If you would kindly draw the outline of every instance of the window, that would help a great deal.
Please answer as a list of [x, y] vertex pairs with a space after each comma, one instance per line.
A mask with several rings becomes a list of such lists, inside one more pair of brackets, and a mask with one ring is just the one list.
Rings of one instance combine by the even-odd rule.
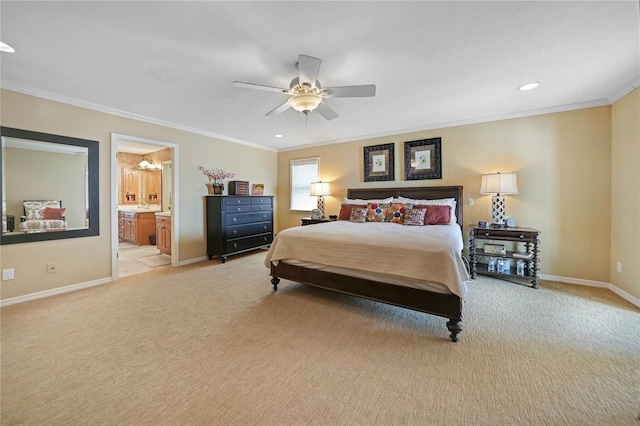
[[290, 210], [305, 211], [310, 211], [317, 207], [317, 197], [310, 196], [311, 183], [319, 181], [319, 158], [311, 158], [295, 160], [291, 160], [290, 164], [291, 170], [291, 187]]

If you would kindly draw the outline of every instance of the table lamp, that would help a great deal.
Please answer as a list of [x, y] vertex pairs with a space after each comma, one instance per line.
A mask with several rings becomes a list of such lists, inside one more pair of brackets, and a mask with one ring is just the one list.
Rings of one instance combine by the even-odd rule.
[[325, 216], [325, 211], [324, 196], [331, 195], [330, 190], [330, 186], [328, 182], [323, 182], [315, 182], [311, 183], [310, 195], [318, 197], [317, 203], [317, 207], [320, 212], [321, 217], [324, 218]]
[[502, 173], [499, 172], [491, 174], [486, 174], [482, 176], [482, 181], [480, 193], [483, 194], [494, 194], [492, 198], [492, 225], [498, 227], [504, 227], [506, 214], [505, 211], [505, 200], [503, 195], [508, 194], [518, 194], [517, 177], [515, 173]]

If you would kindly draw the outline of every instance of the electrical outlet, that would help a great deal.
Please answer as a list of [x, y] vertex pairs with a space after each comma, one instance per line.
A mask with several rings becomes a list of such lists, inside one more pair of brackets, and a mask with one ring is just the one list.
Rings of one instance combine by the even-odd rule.
[[469, 206], [473, 206], [474, 204], [474, 199], [473, 197], [469, 197], [468, 200], [468, 204]]
[[622, 264], [621, 262], [617, 262], [617, 272], [620, 273], [622, 272]]
[[57, 271], [57, 262], [51, 262], [47, 264], [47, 273], [56, 273]]
[[2, 278], [4, 280], [10, 280], [14, 279], [14, 268], [10, 268], [8, 269], [3, 269]]

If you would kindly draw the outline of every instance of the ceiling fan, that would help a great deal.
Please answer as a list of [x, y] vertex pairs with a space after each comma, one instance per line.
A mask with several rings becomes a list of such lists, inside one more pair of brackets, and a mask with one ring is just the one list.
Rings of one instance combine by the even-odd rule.
[[294, 109], [307, 115], [315, 110], [327, 120], [337, 119], [338, 114], [325, 103], [323, 99], [334, 97], [370, 97], [375, 96], [376, 86], [372, 84], [368, 85], [344, 86], [322, 88], [321, 84], [317, 79], [321, 63], [320, 59], [306, 55], [300, 54], [296, 66], [300, 75], [291, 81], [289, 89], [284, 89], [257, 84], [234, 81], [232, 85], [237, 87], [277, 92], [290, 95], [288, 100], [273, 110], [267, 113], [266, 116], [274, 116], [280, 114], [290, 108]]

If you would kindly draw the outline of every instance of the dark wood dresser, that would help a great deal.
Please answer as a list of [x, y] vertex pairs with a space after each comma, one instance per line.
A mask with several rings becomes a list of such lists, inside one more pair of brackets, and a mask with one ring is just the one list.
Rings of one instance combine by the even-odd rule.
[[206, 197], [207, 247], [207, 254], [209, 258], [220, 257], [224, 264], [228, 256], [269, 246], [273, 240], [273, 196], [222, 196], [212, 195]]

